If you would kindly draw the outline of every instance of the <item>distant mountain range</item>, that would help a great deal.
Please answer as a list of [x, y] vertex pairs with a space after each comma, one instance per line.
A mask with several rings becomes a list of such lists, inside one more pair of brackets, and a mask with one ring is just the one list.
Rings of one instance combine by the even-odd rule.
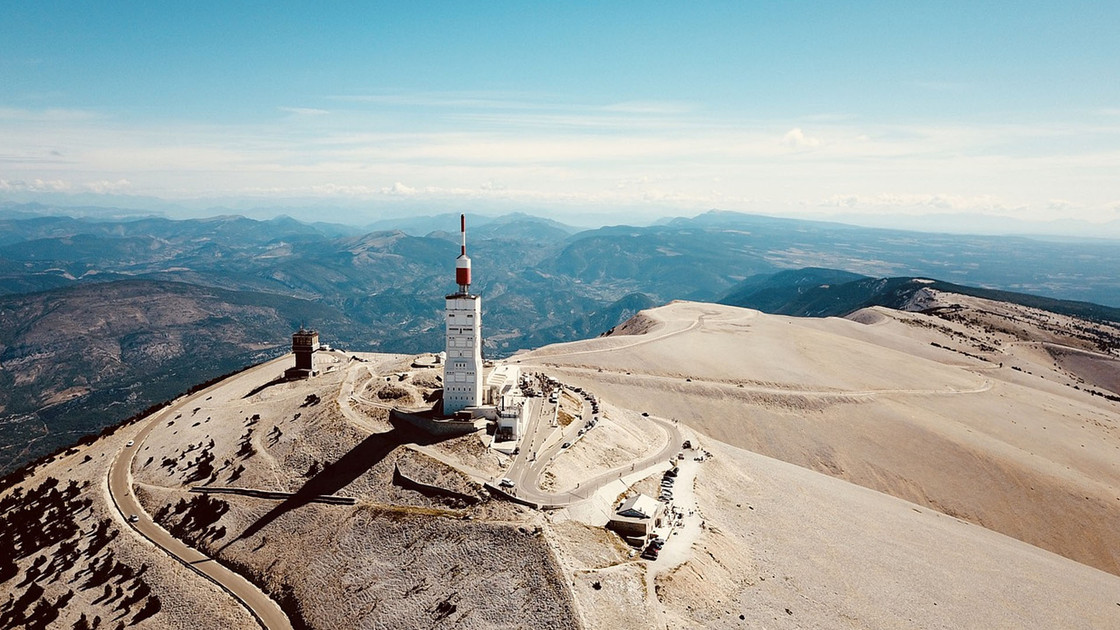
[[756, 276], [742, 282], [719, 301], [724, 304], [753, 308], [770, 313], [809, 317], [843, 316], [872, 305], [901, 309], [911, 302], [917, 292], [924, 288], [1022, 305], [1094, 321], [1120, 322], [1120, 309], [1087, 302], [1062, 300], [1020, 293], [965, 286], [931, 279], [910, 277], [872, 278], [833, 269], [806, 268]]
[[[264, 222], [233, 215], [187, 220], [132, 216], [112, 209], [84, 208], [77, 219], [35, 205], [0, 206], [0, 469], [16, 464], [222, 372], [285, 351], [291, 331], [302, 323], [319, 329], [325, 342], [358, 350], [411, 353], [438, 350], [443, 345], [442, 297], [454, 287], [451, 270], [458, 251], [457, 217], [449, 214], [374, 225], [377, 230], [279, 217]], [[1064, 299], [1120, 307], [1120, 247], [1110, 241], [1046, 241], [1017, 237], [981, 237], [894, 231], [712, 211], [691, 219], [676, 219], [647, 227], [615, 226], [586, 231], [524, 214], [468, 219], [468, 247], [474, 262], [475, 291], [483, 296], [485, 354], [504, 357], [519, 349], [599, 335], [642, 309], [680, 299], [740, 304], [771, 312], [818, 316], [837, 315], [873, 303], [892, 306], [914, 277], [951, 280], [950, 292], [985, 291], [988, 298], [1046, 302], [1040, 308], [1069, 309], [1089, 317], [1114, 317], [1115, 308], [1069, 305]]]

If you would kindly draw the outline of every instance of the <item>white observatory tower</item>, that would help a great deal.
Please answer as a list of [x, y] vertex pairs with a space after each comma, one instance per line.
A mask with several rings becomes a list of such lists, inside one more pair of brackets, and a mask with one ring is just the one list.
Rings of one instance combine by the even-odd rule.
[[480, 406], [482, 401], [482, 376], [483, 366], [481, 352], [481, 300], [479, 296], [471, 295], [469, 289], [471, 281], [471, 262], [466, 253], [465, 215], [461, 215], [461, 253], [456, 260], [456, 280], [459, 292], [446, 296], [446, 358], [443, 381], [443, 413], [448, 416], [466, 408]]

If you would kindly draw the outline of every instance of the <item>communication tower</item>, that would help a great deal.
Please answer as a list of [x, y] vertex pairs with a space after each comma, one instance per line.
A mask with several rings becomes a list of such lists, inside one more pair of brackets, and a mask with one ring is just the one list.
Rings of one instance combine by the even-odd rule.
[[471, 274], [471, 261], [466, 252], [465, 215], [461, 215], [461, 253], [456, 260], [455, 271], [458, 292], [446, 296], [445, 320], [446, 324], [446, 358], [443, 381], [443, 414], [449, 416], [468, 407], [477, 407], [481, 405], [483, 388], [482, 383], [483, 374], [481, 326], [481, 297], [470, 294]]

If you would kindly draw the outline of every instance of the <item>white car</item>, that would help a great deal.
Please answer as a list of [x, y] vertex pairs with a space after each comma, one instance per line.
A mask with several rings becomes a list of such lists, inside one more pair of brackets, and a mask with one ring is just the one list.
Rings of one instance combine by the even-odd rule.
[[130, 523], [135, 523], [139, 521], [139, 516], [135, 514], [131, 514], [128, 519]]
[[134, 440], [130, 440], [126, 445], [127, 447], [131, 447], [135, 444]]
[[502, 487], [512, 488], [515, 486], [515, 482], [508, 478], [502, 478], [499, 484]]

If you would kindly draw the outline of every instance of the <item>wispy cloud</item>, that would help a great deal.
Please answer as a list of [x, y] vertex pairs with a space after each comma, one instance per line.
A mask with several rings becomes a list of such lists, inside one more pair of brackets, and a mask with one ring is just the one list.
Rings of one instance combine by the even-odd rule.
[[421, 92], [331, 96], [332, 100], [358, 107], [354, 111], [355, 115], [365, 110], [360, 106], [367, 106], [375, 111], [384, 108], [407, 108], [413, 113], [423, 111], [434, 120], [446, 120], [458, 123], [494, 124], [509, 127], [583, 127], [588, 128], [674, 126], [684, 123], [683, 115], [696, 111], [695, 104], [678, 101], [629, 101], [600, 104], [574, 103], [539, 95], [499, 92]]
[[281, 111], [292, 114], [302, 116], [321, 116], [331, 113], [327, 110], [315, 108], [299, 107], [286, 107], [282, 106], [278, 108]]
[[60, 179], [50, 180], [45, 180], [36, 178], [31, 180], [17, 180], [11, 181], [0, 178], [0, 191], [7, 192], [63, 192], [72, 190], [74, 188], [71, 183]]
[[695, 109], [694, 105], [688, 103], [663, 101], [628, 101], [624, 102], [614, 103], [602, 107], [602, 111], [636, 114], [656, 114], [661, 115], [670, 114], [674, 115], [687, 113]]
[[876, 209], [888, 209], [892, 210], [909, 209], [926, 211], [930, 210], [956, 212], [980, 212], [992, 214], [1004, 214], [1023, 210], [1026, 206], [996, 196], [982, 195], [970, 197], [944, 193], [936, 194], [915, 194], [882, 193], [874, 195], [835, 195], [821, 200], [814, 205], [820, 208], [837, 208], [852, 210], [872, 211]]
[[944, 93], [957, 92], [963, 91], [969, 87], [968, 83], [952, 81], [926, 80], [918, 80], [908, 82], [909, 85], [924, 91]]
[[114, 194], [126, 192], [131, 188], [131, 183], [125, 179], [120, 179], [115, 181], [102, 180], [84, 183], [82, 187], [91, 192], [101, 194]]
[[530, 96], [523, 93], [483, 92], [464, 92], [419, 92], [397, 93], [393, 92], [366, 94], [334, 95], [326, 98], [335, 101], [383, 106], [405, 106], [409, 107], [506, 110], [511, 109], [538, 109], [556, 107], [543, 100], [535, 100]]
[[77, 109], [56, 108], [38, 109], [6, 108], [0, 106], [0, 121], [39, 122], [68, 122], [96, 119], [102, 117], [93, 111]]
[[[523, 96], [493, 108], [482, 93], [465, 99], [477, 106], [462, 110], [451, 108], [442, 125], [419, 125], [393, 111], [352, 109], [340, 100], [338, 108], [276, 107], [286, 115], [248, 125], [204, 125], [165, 121], [142, 124], [82, 110], [0, 108], [0, 138], [4, 138], [4, 155], [0, 160], [0, 192], [73, 191], [181, 197], [220, 196], [276, 197], [293, 196], [351, 197], [390, 200], [409, 198], [500, 199], [528, 203], [610, 204], [675, 203], [688, 208], [717, 207], [760, 210], [777, 207], [843, 209], [1014, 212], [1114, 217], [1110, 204], [1120, 197], [1120, 126], [1102, 123], [877, 125], [846, 117], [778, 120], [740, 120], [673, 103], [548, 105]], [[400, 102], [426, 101], [434, 95], [398, 95]]]

